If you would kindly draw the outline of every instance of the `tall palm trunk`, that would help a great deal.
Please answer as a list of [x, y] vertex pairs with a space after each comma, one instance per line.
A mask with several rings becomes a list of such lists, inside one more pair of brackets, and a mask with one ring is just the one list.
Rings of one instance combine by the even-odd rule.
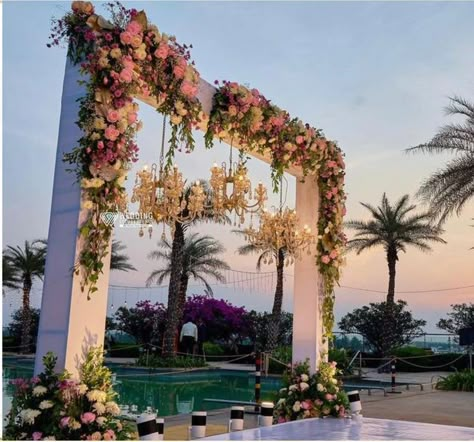
[[30, 294], [32, 286], [32, 282], [30, 278], [25, 278], [23, 283], [22, 316], [22, 329], [21, 346], [20, 353], [29, 353], [30, 349], [31, 335], [31, 321], [30, 298]]
[[394, 304], [395, 288], [396, 266], [397, 256], [397, 252], [395, 247], [389, 246], [387, 253], [387, 258], [389, 273], [389, 281], [387, 297], [387, 304]]
[[177, 310], [178, 322], [183, 321], [184, 307], [186, 301], [186, 297], [189, 279], [189, 276], [185, 273], [187, 272], [182, 272], [181, 278], [180, 281], [180, 287], [178, 299], [178, 306]]
[[267, 342], [267, 346], [266, 350], [271, 351], [275, 349], [278, 343], [278, 339], [280, 326], [281, 315], [283, 296], [283, 288], [284, 266], [284, 256], [283, 249], [280, 248], [278, 251], [277, 268], [277, 283], [274, 297], [274, 301], [272, 311], [271, 321], [269, 325], [269, 330]]
[[172, 357], [176, 355], [176, 338], [178, 330], [179, 320], [179, 300], [181, 276], [184, 244], [184, 231], [181, 223], [175, 223], [175, 229], [172, 247], [171, 258], [172, 263], [169, 281], [168, 306], [167, 311], [167, 325], [164, 332], [163, 355], [168, 357]]

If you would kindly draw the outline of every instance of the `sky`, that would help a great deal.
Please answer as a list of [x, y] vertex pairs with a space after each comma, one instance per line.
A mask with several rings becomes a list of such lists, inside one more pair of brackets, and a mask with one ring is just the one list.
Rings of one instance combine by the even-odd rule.
[[[255, 87], [280, 107], [323, 130], [327, 137], [338, 141], [346, 155], [347, 173], [346, 182], [348, 219], [368, 219], [359, 202], [378, 203], [384, 191], [392, 201], [406, 194], [414, 196], [421, 182], [449, 158], [405, 154], [404, 149], [428, 140], [442, 124], [452, 121], [442, 113], [450, 96], [457, 95], [474, 100], [474, 38], [471, 29], [474, 18], [474, 2], [124, 2], [128, 6], [146, 10], [149, 19], [163, 31], [175, 35], [180, 42], [193, 44], [192, 56], [202, 77], [209, 81], [232, 80]], [[3, 245], [16, 245], [28, 240], [47, 237], [66, 50], [46, 48], [51, 16], [60, 17], [69, 7], [69, 2], [38, 2], [4, 1], [3, 15]], [[474, 301], [474, 288], [433, 292], [429, 290], [473, 285], [474, 241], [474, 204], [472, 200], [460, 216], [449, 219], [444, 237], [448, 244], [435, 246], [429, 255], [412, 249], [400, 256], [397, 269], [397, 292], [426, 291], [422, 293], [399, 293], [396, 297], [406, 300], [415, 316], [429, 321], [425, 331], [437, 332], [435, 324], [449, 309], [450, 304]], [[336, 291], [336, 318], [362, 305], [383, 300], [388, 277], [383, 250], [374, 250], [358, 256], [349, 253], [340, 286]], [[226, 285], [214, 285], [214, 295], [257, 310], [270, 310], [272, 303], [271, 276], [231, 272]], [[148, 253], [155, 248], [160, 235], [156, 231], [152, 239], [138, 237], [136, 229], [116, 229], [115, 237], [125, 243], [137, 272], [112, 272], [111, 285], [143, 287], [148, 274], [158, 263], [147, 260]], [[145, 164], [158, 161], [162, 117], [144, 104], [139, 113], [145, 127], [139, 134], [140, 160], [129, 175], [128, 188], [132, 187], [136, 171]], [[178, 156], [177, 164], [188, 179], [207, 178], [211, 164], [227, 160], [228, 150], [223, 145], [206, 152], [201, 133], [197, 133], [195, 154]], [[243, 240], [231, 233], [229, 227], [203, 225], [195, 229], [220, 239], [227, 249], [224, 257], [235, 271], [255, 272], [255, 259], [239, 256], [234, 252]], [[109, 313], [127, 300], [129, 305], [139, 299], [166, 300], [166, 288], [142, 289], [121, 289], [112, 287], [109, 291]], [[248, 164], [253, 182], [263, 181], [270, 189], [270, 168], [257, 160]], [[292, 311], [293, 268], [289, 268], [286, 275], [284, 309]], [[4, 321], [19, 305], [20, 295], [8, 292], [4, 302]], [[295, 188], [294, 178], [289, 177], [285, 203], [293, 208]], [[39, 306], [42, 285], [37, 284], [33, 290], [33, 304]], [[192, 286], [187, 294], [202, 293], [202, 286]], [[269, 204], [277, 204], [278, 196], [271, 195]], [[382, 291], [376, 293], [346, 287]], [[269, 265], [265, 272], [274, 271]]]

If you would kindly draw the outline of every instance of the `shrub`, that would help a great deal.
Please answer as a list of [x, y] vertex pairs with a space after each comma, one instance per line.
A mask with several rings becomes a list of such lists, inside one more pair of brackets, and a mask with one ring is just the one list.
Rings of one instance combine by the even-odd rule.
[[[23, 326], [22, 325], [23, 317], [22, 319], [23, 309], [21, 308], [13, 312], [11, 321], [9, 325], [10, 336], [14, 339], [13, 340], [11, 347], [17, 347], [21, 345], [21, 339]], [[35, 351], [39, 325], [40, 309], [30, 308], [30, 313], [31, 323], [30, 332], [32, 347], [32, 351]], [[18, 348], [13, 348], [9, 350], [15, 352], [21, 350]]]
[[337, 367], [342, 375], [347, 375], [352, 373], [352, 367], [348, 368], [349, 363], [350, 359], [348, 352], [344, 349], [330, 349], [328, 355], [328, 359], [331, 363], [333, 361], [337, 363]]
[[206, 356], [218, 356], [226, 354], [222, 346], [218, 344], [210, 342], [205, 342], [203, 345], [204, 352]]
[[392, 354], [395, 356], [403, 358], [403, 357], [424, 356], [428, 356], [433, 354], [434, 353], [430, 350], [429, 350], [422, 348], [411, 346], [404, 346], [406, 347], [401, 347], [393, 351]]
[[445, 377], [442, 377], [440, 381], [437, 381], [436, 389], [461, 391], [474, 392], [474, 371], [464, 370], [464, 371], [451, 374]]
[[136, 365], [141, 367], [156, 368], [195, 368], [208, 366], [207, 365], [203, 358], [198, 358], [177, 356], [173, 358], [164, 358], [158, 355], [152, 354], [147, 355], [143, 354], [137, 359]]

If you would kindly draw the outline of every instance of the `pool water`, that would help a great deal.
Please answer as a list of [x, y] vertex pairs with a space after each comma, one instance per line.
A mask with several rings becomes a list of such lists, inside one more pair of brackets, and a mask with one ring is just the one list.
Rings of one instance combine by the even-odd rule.
[[[206, 398], [242, 401], [253, 401], [255, 378], [253, 373], [227, 370], [202, 370], [183, 373], [156, 372], [150, 374], [147, 370], [139, 369], [122, 368], [112, 364], [110, 368], [116, 375], [115, 391], [119, 394], [117, 402], [122, 406], [137, 407], [133, 414], [142, 413], [148, 406], [158, 411], [159, 415], [166, 416], [187, 413], [198, 410], [209, 410], [227, 407], [231, 404], [205, 402]], [[12, 387], [8, 385], [9, 380], [21, 377], [31, 377], [33, 373], [33, 366], [31, 361], [3, 358], [3, 403], [4, 417], [10, 408], [12, 395]], [[280, 378], [268, 377], [262, 377], [262, 400], [271, 400], [280, 387], [281, 383]]]

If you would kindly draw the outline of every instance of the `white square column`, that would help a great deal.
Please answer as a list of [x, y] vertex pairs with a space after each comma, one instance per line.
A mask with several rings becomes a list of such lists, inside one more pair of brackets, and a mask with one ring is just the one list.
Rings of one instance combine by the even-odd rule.
[[[293, 331], [293, 347], [292, 362], [302, 362], [309, 357], [311, 372], [315, 372], [323, 355], [327, 350], [327, 345], [323, 339], [322, 304], [322, 279], [315, 261], [316, 245], [313, 245], [310, 254], [303, 253], [301, 260], [295, 260], [294, 282]], [[300, 182], [297, 178], [296, 187], [296, 212], [302, 229], [306, 223], [311, 229], [316, 236], [319, 210], [319, 193], [318, 186], [315, 176], [306, 177], [305, 182]]]
[[91, 295], [91, 300], [87, 300], [87, 293], [80, 290], [81, 275], [77, 275], [72, 271], [82, 248], [78, 235], [78, 228], [87, 214], [80, 208], [81, 190], [74, 172], [67, 172], [72, 166], [62, 160], [64, 153], [69, 152], [75, 147], [82, 134], [76, 123], [78, 119], [79, 104], [76, 100], [85, 94], [85, 87], [76, 83], [81, 77], [78, 67], [67, 61], [63, 86], [60, 121], [48, 239], [48, 244], [35, 365], [35, 375], [43, 370], [42, 359], [47, 352], [52, 351], [58, 356], [56, 370], [66, 369], [76, 376], [84, 354], [92, 346], [103, 345], [104, 340], [110, 261], [110, 253], [107, 255], [103, 273], [98, 282], [98, 291]]

